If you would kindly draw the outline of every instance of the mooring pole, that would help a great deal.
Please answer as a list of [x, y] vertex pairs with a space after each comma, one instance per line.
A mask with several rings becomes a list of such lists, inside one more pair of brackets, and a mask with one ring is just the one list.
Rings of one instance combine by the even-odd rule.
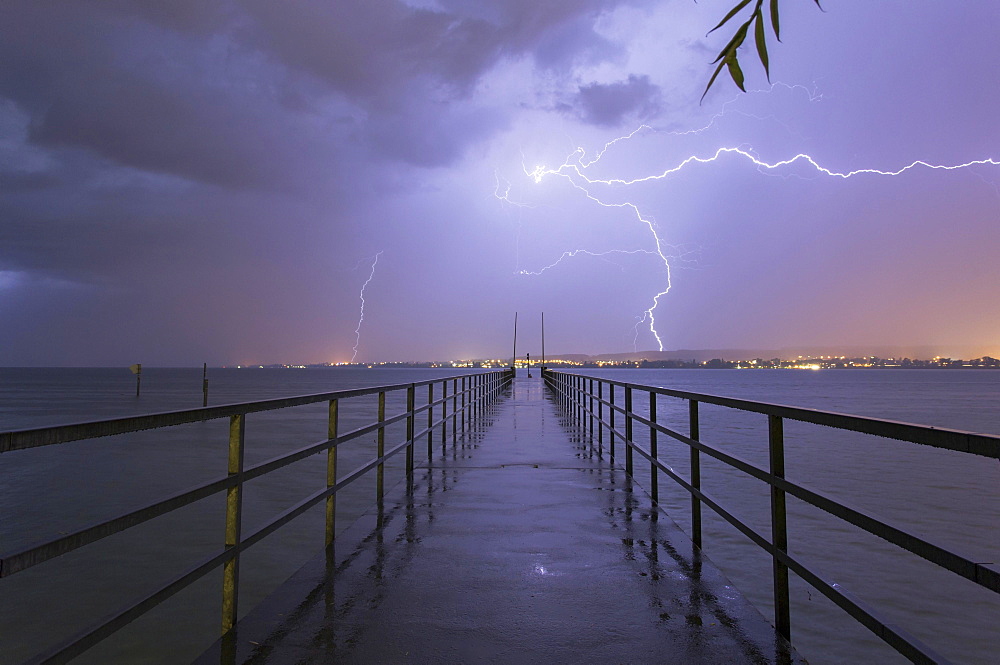
[[517, 323], [517, 312], [515, 312], [514, 330], [513, 339], [513, 353], [512, 358], [511, 371], [514, 372], [516, 367], [516, 345]]
[[140, 397], [141, 377], [141, 364], [132, 364], [129, 369], [132, 373], [136, 375], [136, 397]]
[[543, 372], [546, 368], [545, 367], [545, 346], [544, 323], [544, 311], [541, 314], [541, 368]]
[[207, 363], [203, 363], [203, 386], [202, 384], [203, 392], [203, 407], [207, 407], [208, 401], [208, 390], [207, 367]]

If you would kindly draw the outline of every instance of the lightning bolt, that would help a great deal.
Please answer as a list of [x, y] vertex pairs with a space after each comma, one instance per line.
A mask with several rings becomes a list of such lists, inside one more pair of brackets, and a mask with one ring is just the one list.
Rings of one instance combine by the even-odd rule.
[[[672, 289], [671, 255], [666, 250], [668, 246], [662, 241], [652, 218], [644, 216], [637, 205], [629, 201], [610, 202], [595, 194], [594, 189], [599, 186], [623, 188], [642, 183], [663, 180], [686, 169], [714, 163], [730, 155], [745, 160], [763, 174], [776, 175], [798, 164], [811, 168], [820, 177], [846, 179], [862, 176], [896, 177], [915, 169], [951, 171], [980, 166], [1000, 166], [1000, 160], [992, 158], [977, 159], [959, 164], [939, 164], [921, 160], [915, 160], [904, 166], [890, 170], [867, 168], [844, 171], [825, 166], [809, 154], [799, 153], [789, 158], [771, 162], [761, 159], [751, 148], [726, 146], [718, 148], [712, 153], [690, 155], [677, 163], [653, 174], [630, 179], [612, 178], [606, 179], [589, 177], [585, 171], [601, 160], [609, 150], [646, 132], [659, 132], [649, 125], [641, 125], [630, 133], [607, 142], [591, 159], [584, 148], [578, 146], [557, 168], [538, 166], [531, 170], [522, 164], [525, 175], [539, 185], [548, 176], [562, 177], [588, 199], [603, 207], [627, 209], [651, 234], [655, 250], [613, 250], [609, 252], [595, 253], [584, 250], [566, 252], [556, 261], [538, 271], [519, 271], [519, 275], [538, 275], [556, 266], [563, 260], [582, 253], [595, 256], [614, 253], [643, 253], [656, 255], [664, 266], [665, 283], [652, 299], [651, 305], [642, 314], [635, 326], [635, 340], [639, 339], [639, 329], [645, 322], [656, 340], [659, 350], [663, 351], [663, 343], [656, 326], [655, 312], [661, 300]], [[709, 124], [700, 129], [686, 132], [667, 132], [673, 135], [702, 132], [710, 128], [725, 111], [712, 118]], [[509, 187], [504, 193], [504, 198], [509, 201]], [[790, 172], [786, 177], [798, 176]], [[816, 98], [811, 93], [810, 102]]]
[[360, 343], [360, 332], [364, 320], [365, 298], [365, 290], [374, 277], [375, 271], [379, 258], [383, 252], [379, 251], [374, 255], [370, 273], [367, 279], [361, 287], [359, 296], [361, 303], [359, 320], [355, 331], [356, 339], [353, 349], [351, 364], [355, 361]]
[[615, 249], [602, 252], [594, 252], [584, 249], [578, 249], [565, 252], [554, 262], [536, 271], [523, 270], [518, 270], [516, 274], [537, 276], [559, 265], [565, 259], [574, 257], [580, 254], [599, 258], [603, 258], [609, 255], [620, 254], [634, 255], [639, 254], [656, 255], [656, 252], [644, 249], [624, 250]]

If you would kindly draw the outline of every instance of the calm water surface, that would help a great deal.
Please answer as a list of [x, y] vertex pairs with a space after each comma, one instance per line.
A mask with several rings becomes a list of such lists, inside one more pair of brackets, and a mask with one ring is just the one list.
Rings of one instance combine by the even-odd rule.
[[[173, 428], [0, 455], [0, 553], [112, 516], [225, 473], [227, 422], [219, 420]], [[1000, 464], [983, 458], [786, 422], [787, 476], [981, 561], [1000, 561]], [[221, 496], [205, 501], [4, 580], [0, 601], [0, 664], [21, 662], [42, 645], [66, 636], [219, 548], [224, 519]], [[1000, 604], [994, 595], [790, 499], [790, 538], [794, 555], [959, 663], [994, 663], [1000, 644]], [[587, 373], [647, 384], [1000, 435], [1000, 372], [964, 370], [757, 371], [713, 370], [612, 370]], [[201, 406], [201, 369], [143, 369], [142, 397], [135, 398], [135, 378], [125, 369], [0, 369], [0, 431]], [[79, 662], [186, 662], [216, 638], [221, 574], [209, 576], [86, 655]], [[210, 370], [210, 405], [412, 381], [457, 374], [456, 370], [244, 370]], [[793, 579], [793, 640], [812, 663], [898, 662], [821, 596]], [[247, 552], [242, 566], [240, 610], [246, 612], [322, 546], [322, 512], [315, 509]], [[706, 511], [705, 540], [707, 555], [769, 616], [771, 564], [744, 537]], [[247, 417], [247, 465], [325, 438], [325, 403]], [[250, 530], [325, 483], [323, 457], [317, 456], [249, 484], [244, 505], [244, 528]], [[702, 439], [766, 467], [766, 417], [702, 406]], [[703, 487], [762, 533], [768, 531], [768, 495], [763, 486], [703, 457]], [[340, 530], [371, 506], [374, 484], [363, 478], [337, 500]], [[689, 502], [686, 495], [661, 478], [660, 501], [682, 528], [690, 528]], [[342, 428], [349, 429], [374, 419], [375, 398], [359, 398], [342, 406]], [[686, 433], [686, 404], [661, 397], [657, 415]], [[351, 469], [372, 455], [373, 441], [363, 440], [341, 450], [342, 469]], [[686, 476], [687, 451], [660, 440], [661, 456]], [[403, 410], [402, 394], [389, 397], [389, 415]], [[386, 477], [395, 483], [403, 476], [396, 459]], [[386, 437], [390, 443], [403, 438], [399, 427]]]

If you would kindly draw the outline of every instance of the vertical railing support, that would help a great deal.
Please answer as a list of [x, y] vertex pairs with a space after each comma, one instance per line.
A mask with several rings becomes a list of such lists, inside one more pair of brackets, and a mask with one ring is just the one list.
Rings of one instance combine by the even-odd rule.
[[[790, 639], [790, 607], [788, 573], [787, 566], [774, 555], [773, 560], [773, 582], [775, 625], [777, 632], [787, 639]], [[787, 531], [785, 491], [771, 485], [771, 533], [773, 547], [782, 552], [787, 552]], [[783, 478], [785, 473], [784, 462], [783, 423], [780, 416], [769, 415], [769, 446], [770, 474]]]
[[598, 382], [598, 443], [599, 453], [603, 453], [603, 435], [604, 431], [603, 416], [604, 411], [603, 392], [603, 381], [599, 379]]
[[[325, 545], [328, 547], [333, 544], [335, 535], [336, 507], [336, 493], [332, 493], [326, 499], [326, 514]], [[327, 455], [327, 489], [336, 486], [337, 472], [337, 455], [338, 447], [335, 443], [328, 448]], [[339, 408], [338, 399], [329, 400], [328, 419], [328, 440], [335, 441], [338, 435], [338, 414]]]
[[[384, 425], [385, 417], [386, 395], [384, 391], [380, 391], [378, 399], [378, 421], [380, 425], [377, 431], [377, 457], [380, 458], [384, 455], [385, 445], [385, 430]], [[376, 493], [378, 502], [381, 503], [384, 495], [384, 463], [380, 461], [377, 466], [376, 481]]]
[[470, 430], [477, 429], [478, 425], [479, 409], [479, 380], [478, 376], [472, 376], [469, 381], [470, 385], [470, 400], [469, 413], [470, 421], [469, 426]]
[[[702, 519], [700, 499], [692, 493], [691, 500], [691, 512], [692, 540], [696, 547], [702, 549]], [[701, 490], [700, 473], [700, 451], [692, 446], [690, 450], [690, 484], [696, 489]], [[689, 400], [689, 437], [694, 440], [699, 440], [699, 403], [694, 400]]]
[[452, 402], [452, 438], [453, 444], [457, 444], [457, 433], [458, 411], [458, 378], [453, 379]]
[[610, 403], [609, 413], [610, 421], [610, 428], [609, 433], [610, 437], [609, 446], [609, 451], [611, 460], [613, 463], [615, 456], [615, 451], [617, 435], [616, 426], [616, 411], [615, 396], [616, 390], [614, 384], [609, 383]]
[[434, 383], [428, 383], [428, 394], [427, 403], [428, 407], [427, 414], [427, 456], [429, 462], [433, 455], [433, 430], [434, 420], [433, 416], [434, 390]]
[[224, 563], [223, 574], [222, 633], [227, 633], [235, 624], [237, 619], [241, 530], [242, 494], [245, 430], [245, 414], [237, 414], [230, 417], [228, 457], [228, 475], [236, 480], [235, 484], [227, 489], [226, 506], [225, 548], [236, 548], [233, 556]]
[[[654, 506], [658, 506], [658, 470], [656, 465], [651, 460], [650, 469], [650, 494]], [[649, 419], [654, 426], [657, 422], [657, 396], [655, 392], [649, 391]], [[649, 452], [653, 460], [657, 460], [658, 455], [657, 444], [657, 431], [655, 427], [651, 425], [650, 430]]]
[[407, 388], [406, 401], [406, 408], [407, 412], [406, 423], [406, 472], [408, 481], [412, 481], [414, 469], [414, 449], [415, 443], [414, 439], [415, 427], [415, 385], [411, 383]]
[[632, 409], [633, 405], [632, 398], [632, 387], [627, 385], [625, 388], [625, 438], [626, 472], [629, 476], [633, 476], [633, 430]]
[[442, 401], [441, 408], [442, 420], [441, 437], [442, 453], [444, 453], [446, 448], [448, 417], [447, 411], [448, 399], [448, 381], [444, 380], [442, 383]]
[[461, 379], [461, 428], [464, 440], [466, 429], [466, 421], [467, 399], [467, 383], [466, 378], [464, 375]]
[[591, 443], [592, 443], [594, 432], [594, 401], [593, 378], [588, 379], [589, 412], [589, 432]]

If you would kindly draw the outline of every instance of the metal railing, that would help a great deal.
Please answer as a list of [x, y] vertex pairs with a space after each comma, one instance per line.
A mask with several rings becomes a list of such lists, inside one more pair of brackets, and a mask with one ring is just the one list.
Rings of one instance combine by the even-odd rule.
[[[30, 659], [28, 663], [64, 663], [77, 656], [212, 571], [223, 567], [222, 630], [223, 636], [237, 623], [240, 553], [325, 499], [325, 542], [328, 547], [334, 542], [337, 492], [370, 471], [376, 470], [376, 500], [381, 501], [385, 491], [384, 465], [388, 459], [405, 450], [407, 483], [413, 483], [414, 445], [426, 436], [428, 460], [433, 457], [433, 443], [439, 427], [441, 444], [446, 442], [449, 421], [454, 442], [485, 415], [485, 409], [509, 387], [513, 377], [509, 369], [414, 382], [144, 415], [100, 421], [0, 433], [0, 453], [229, 417], [228, 474], [121, 515], [29, 547], [0, 555], [0, 578], [5, 578], [59, 556], [221, 492], [226, 492], [225, 547], [99, 623], [82, 631]], [[244, 434], [247, 414], [317, 403], [328, 402], [328, 437], [247, 468], [244, 464]], [[326, 484], [248, 535], [242, 532], [243, 485], [247, 482], [308, 457], [326, 452]], [[338, 430], [340, 405], [343, 400], [374, 394], [378, 396], [377, 421], [342, 434]], [[342, 444], [375, 432], [377, 455], [346, 475], [338, 476], [337, 449]], [[386, 416], [386, 394], [406, 390], [406, 410], [393, 416]], [[406, 439], [386, 450], [385, 434], [387, 426], [406, 421]], [[427, 386], [427, 401], [417, 406], [417, 389]], [[417, 416], [426, 411], [426, 427], [417, 431]], [[435, 385], [441, 385], [441, 396], [435, 398]], [[434, 418], [438, 406], [441, 417]]]
[[[789, 554], [786, 520], [786, 495], [792, 496], [995, 593], [1000, 593], [1000, 573], [968, 556], [949, 550], [785, 478], [783, 420], [790, 420], [900, 440], [1000, 460], [1000, 437], [905, 423], [661, 388], [595, 377], [545, 370], [542, 376], [566, 415], [588, 436], [602, 446], [607, 433], [611, 460], [615, 459], [615, 442], [620, 440], [625, 445], [625, 471], [634, 478], [633, 450], [650, 462], [650, 498], [658, 503], [658, 472], [663, 472], [690, 494], [692, 539], [696, 547], [702, 548], [702, 503], [710, 508], [771, 556], [775, 629], [786, 638], [790, 638], [789, 570], [796, 574], [905, 657], [916, 663], [940, 663], [948, 661], [915, 637], [882, 619], [874, 610], [838, 585], [830, 582]], [[769, 469], [764, 469], [701, 441], [698, 405], [702, 403], [766, 415], [768, 420]], [[709, 456], [770, 486], [770, 537], [758, 532], [701, 489], [701, 454]], [[688, 435], [682, 434], [657, 422], [657, 398], [660, 394], [688, 401]], [[658, 458], [658, 433], [687, 445], [690, 450], [688, 480]], [[633, 411], [634, 391], [648, 394], [648, 419]], [[648, 429], [649, 446], [646, 450], [635, 442], [633, 428], [636, 423]], [[616, 403], [616, 393], [623, 393], [624, 407]], [[624, 430], [616, 422], [616, 414], [624, 418]]]

